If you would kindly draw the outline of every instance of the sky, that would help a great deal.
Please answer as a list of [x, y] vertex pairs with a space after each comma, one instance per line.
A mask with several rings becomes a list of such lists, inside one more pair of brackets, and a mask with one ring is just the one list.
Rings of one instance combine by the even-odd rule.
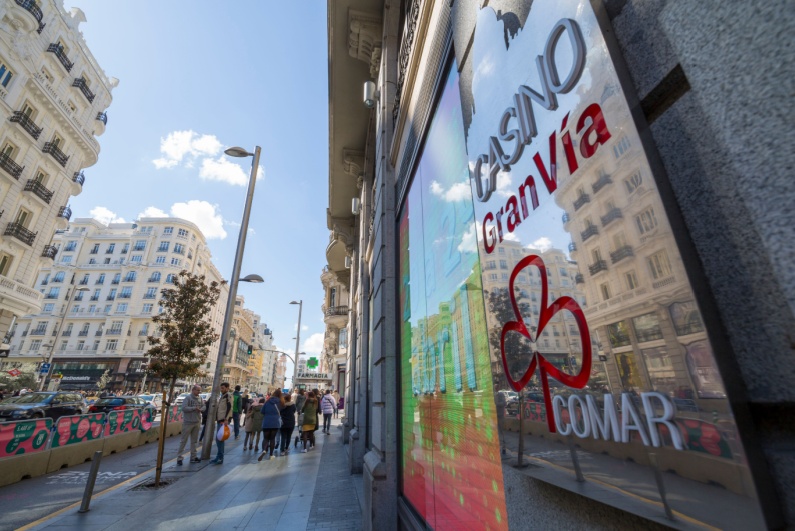
[[[106, 132], [98, 138], [101, 150], [97, 164], [84, 170], [86, 181], [82, 194], [71, 199], [73, 218], [92, 217], [108, 222], [130, 222], [147, 215], [170, 215], [191, 220], [204, 231], [216, 266], [227, 281], [231, 275], [252, 159], [226, 157], [223, 150], [236, 145], [252, 152], [258, 144], [262, 151], [241, 276], [256, 272], [266, 280], [264, 284], [241, 283], [237, 294], [245, 296], [246, 307], [261, 315], [273, 332], [275, 348], [294, 355], [299, 306], [288, 304], [294, 300], [303, 300], [300, 352], [319, 356], [323, 335], [323, 289], [319, 277], [326, 262], [328, 185], [328, 104], [326, 20], [326, 1], [309, 0], [297, 11], [294, 4], [255, 0], [228, 2], [204, 0], [64, 0], [64, 8], [80, 7], [88, 20], [79, 26], [93, 55], [108, 77], [119, 78], [119, 85], [113, 90]], [[292, 375], [292, 363], [288, 363], [287, 375]]]

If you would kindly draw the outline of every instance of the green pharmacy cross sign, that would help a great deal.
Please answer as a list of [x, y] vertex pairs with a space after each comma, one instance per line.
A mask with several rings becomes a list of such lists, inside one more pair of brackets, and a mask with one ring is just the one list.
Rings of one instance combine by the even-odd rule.
[[308, 368], [313, 369], [317, 368], [318, 364], [318, 359], [315, 357], [310, 357], [307, 362], [307, 366]]

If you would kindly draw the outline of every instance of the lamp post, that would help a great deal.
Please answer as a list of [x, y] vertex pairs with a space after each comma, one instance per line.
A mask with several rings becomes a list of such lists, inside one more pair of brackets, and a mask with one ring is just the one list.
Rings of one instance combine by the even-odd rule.
[[261, 148], [257, 145], [253, 154], [239, 147], [233, 147], [225, 150], [225, 154], [235, 157], [246, 157], [253, 156], [252, 165], [242, 220], [230, 283], [229, 296], [226, 307], [221, 335], [220, 347], [217, 356], [212, 389], [208, 402], [205, 436], [203, 440], [202, 459], [209, 459], [212, 449], [212, 442], [215, 437], [216, 408], [220, 382], [223, 357], [226, 351], [227, 340], [233, 319], [236, 294], [239, 281], [260, 283], [264, 280], [257, 275], [250, 275], [241, 279], [240, 274], [256, 180], [256, 176], [259, 164]]
[[293, 360], [294, 366], [293, 382], [292, 383], [294, 389], [297, 384], [297, 361], [299, 357], [301, 322], [302, 310], [302, 300], [298, 301], [291, 301], [290, 304], [298, 304], [299, 306], [298, 322], [296, 340], [295, 353], [297, 359]]
[[55, 334], [56, 339], [54, 341], [47, 360], [48, 365], [48, 369], [46, 373], [42, 375], [42, 379], [39, 386], [39, 391], [43, 391], [46, 382], [52, 370], [52, 363], [54, 356], [55, 344], [63, 326], [67, 313], [68, 315], [69, 308], [76, 292], [85, 292], [90, 290], [83, 286], [75, 286], [72, 290], [67, 299], [63, 315], [60, 320], [58, 327]]

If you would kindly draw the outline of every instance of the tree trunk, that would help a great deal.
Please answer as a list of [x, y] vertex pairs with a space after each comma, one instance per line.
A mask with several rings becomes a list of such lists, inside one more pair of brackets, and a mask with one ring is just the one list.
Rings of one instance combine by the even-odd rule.
[[160, 481], [162, 469], [166, 430], [171, 405], [170, 400], [173, 395], [176, 380], [175, 376], [171, 381], [168, 392], [164, 386], [163, 391], [163, 403], [165, 407], [161, 407], [161, 417], [160, 434], [158, 444], [158, 450], [156, 467], [155, 486], [156, 488], [160, 486]]

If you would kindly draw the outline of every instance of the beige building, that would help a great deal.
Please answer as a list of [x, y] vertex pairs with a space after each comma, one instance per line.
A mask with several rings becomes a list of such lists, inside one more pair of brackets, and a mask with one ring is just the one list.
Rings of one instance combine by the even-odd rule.
[[[222, 277], [211, 261], [211, 253], [199, 228], [191, 222], [176, 218], [141, 218], [135, 223], [105, 225], [93, 219], [78, 219], [54, 236], [53, 245], [58, 251], [57, 260], [40, 272], [35, 282], [35, 288], [44, 301], [41, 310], [18, 319], [10, 335], [12, 349], [7, 363], [42, 362], [54, 348], [54, 370], [64, 374], [63, 386], [92, 389], [100, 375], [109, 369], [112, 375], [111, 386], [116, 389], [138, 389], [144, 382], [143, 366], [147, 364], [148, 336], [156, 334], [151, 318], [158, 313], [160, 290], [168, 286], [174, 276], [182, 270], [206, 276], [208, 281], [222, 281]], [[222, 327], [228, 288], [224, 285], [219, 299], [209, 316], [218, 333]], [[220, 345], [212, 345], [204, 371], [209, 375], [197, 381], [207, 384], [211, 382], [215, 357]], [[151, 388], [152, 379], [146, 384]]]
[[238, 295], [235, 302], [234, 316], [227, 345], [227, 351], [224, 358], [222, 372], [223, 381], [229, 382], [233, 389], [237, 384], [244, 388], [249, 386], [254, 368], [250, 362], [253, 355], [253, 347], [255, 338], [254, 327], [254, 313], [244, 307], [245, 301], [243, 296]]
[[345, 279], [350, 277], [346, 270], [342, 274], [332, 271], [327, 265], [320, 276], [325, 295], [321, 310], [324, 316], [325, 329], [323, 350], [321, 354], [319, 372], [330, 374], [332, 379], [332, 387], [344, 395], [348, 349], [349, 325], [349, 298], [348, 283]]
[[41, 311], [42, 298], [34, 282], [41, 268], [51, 266], [57, 252], [52, 240], [55, 230], [66, 228], [71, 215], [68, 198], [81, 192], [86, 178], [82, 170], [97, 163], [100, 147], [96, 137], [104, 132], [107, 121], [106, 109], [111, 103], [111, 90], [118, 85], [118, 79], [108, 77], [97, 63], [82, 36], [78, 26], [87, 19], [80, 9], [74, 8], [67, 14], [60, 0], [0, 2], [0, 118], [4, 126], [0, 129], [0, 337], [4, 337], [18, 317]]

